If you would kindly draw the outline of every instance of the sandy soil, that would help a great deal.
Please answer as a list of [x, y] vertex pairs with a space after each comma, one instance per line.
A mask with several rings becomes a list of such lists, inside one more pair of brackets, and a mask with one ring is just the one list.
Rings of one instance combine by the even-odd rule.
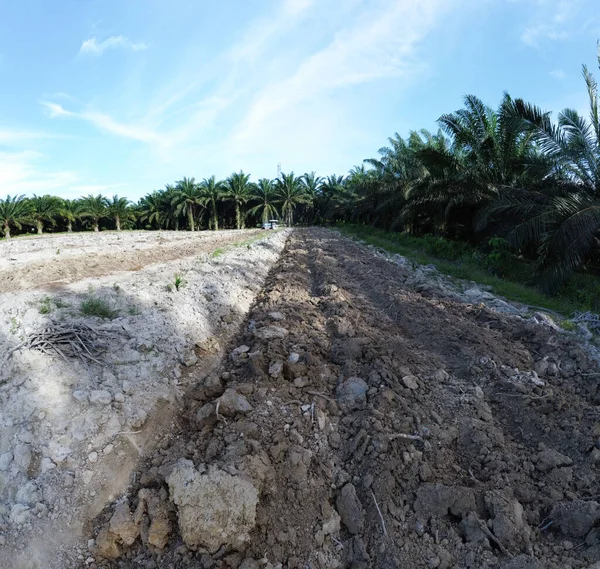
[[64, 234], [52, 236], [33, 236], [0, 241], [0, 293], [36, 288], [48, 284], [65, 284], [86, 278], [103, 276], [120, 271], [136, 271], [148, 265], [197, 255], [260, 233], [260, 230], [233, 231], [229, 230], [215, 233], [207, 231], [194, 233], [167, 231], [152, 232], [140, 231]]
[[[412, 270], [325, 229], [295, 230], [246, 318], [243, 328], [229, 343], [227, 360], [188, 390], [185, 409], [164, 445], [141, 462], [126, 501], [108, 508], [97, 518], [88, 551], [80, 551], [83, 561], [65, 562], [65, 566], [100, 568], [312, 568], [567, 569], [596, 568], [600, 560], [599, 439], [600, 368], [574, 337], [556, 331], [541, 318], [502, 314], [484, 306], [454, 301], [441, 289], [411, 285]], [[252, 482], [259, 498], [256, 506], [251, 492], [239, 497], [253, 514], [236, 519], [227, 496], [206, 496], [194, 506], [194, 492], [184, 489], [214, 487], [216, 478]], [[221, 533], [202, 512], [230, 512]], [[195, 527], [185, 525], [196, 511]]]
[[[224, 231], [198, 234], [141, 234], [84, 236], [85, 248], [58, 262], [42, 264], [37, 259], [72, 237], [15, 240], [26, 260], [18, 259], [20, 278], [31, 278], [36, 291], [24, 286], [0, 296], [0, 527], [0, 568], [64, 568], [62, 553], [71, 555], [76, 544], [86, 544], [85, 524], [136, 480], [134, 472], [140, 457], [162, 445], [191, 385], [219, 364], [224, 345], [236, 331], [285, 243], [287, 232]], [[44, 329], [67, 328], [86, 324], [100, 337], [100, 351], [93, 361], [24, 348], [12, 351]], [[110, 319], [82, 314], [82, 307], [89, 301], [100, 302], [110, 310]], [[147, 266], [134, 271], [110, 272], [134, 258]], [[130, 254], [125, 249], [143, 243], [143, 252]], [[92, 269], [87, 271], [88, 249], [94, 249]], [[16, 281], [7, 284], [0, 275], [3, 291], [14, 286]], [[183, 279], [179, 291], [174, 286], [176, 274]], [[64, 275], [61, 284], [53, 283], [58, 273]], [[83, 274], [95, 276], [76, 281]], [[92, 242], [97, 236], [104, 244]]]

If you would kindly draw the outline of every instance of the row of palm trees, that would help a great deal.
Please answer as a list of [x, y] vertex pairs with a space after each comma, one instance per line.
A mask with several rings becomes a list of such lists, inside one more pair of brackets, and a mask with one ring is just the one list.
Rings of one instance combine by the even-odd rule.
[[307, 222], [315, 221], [309, 217], [312, 201], [321, 184], [321, 179], [313, 173], [297, 177], [293, 172], [288, 174], [283, 173], [275, 180], [262, 178], [256, 183], [250, 182], [250, 175], [240, 171], [219, 182], [213, 175], [199, 183], [193, 178], [184, 178], [176, 183], [166, 185], [164, 189], [154, 191], [141, 198], [137, 204], [117, 195], [110, 199], [100, 195], [89, 195], [77, 200], [70, 200], [48, 195], [28, 197], [22, 196], [10, 196], [0, 201], [0, 225], [5, 238], [11, 238], [11, 231], [35, 231], [39, 234], [51, 228], [65, 229], [69, 232], [90, 227], [95, 231], [99, 231], [101, 223], [120, 232], [121, 228], [194, 230], [207, 227], [216, 230], [225, 225], [243, 229], [248, 221], [253, 223], [283, 216], [287, 224], [292, 225], [298, 208], [302, 206], [302, 221]]

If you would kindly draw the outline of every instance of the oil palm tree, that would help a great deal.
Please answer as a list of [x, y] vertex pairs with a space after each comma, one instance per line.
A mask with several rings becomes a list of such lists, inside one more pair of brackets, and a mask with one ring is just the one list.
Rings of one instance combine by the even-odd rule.
[[319, 176], [313, 171], [309, 173], [305, 173], [300, 179], [307, 197], [307, 221], [310, 225], [314, 222], [315, 214], [315, 206], [318, 198], [319, 198], [323, 182], [323, 178]]
[[29, 206], [31, 219], [35, 224], [37, 231], [39, 235], [43, 234], [44, 224], [49, 222], [52, 226], [56, 224], [56, 218], [60, 212], [60, 200], [56, 197], [48, 195], [38, 196], [34, 194], [32, 198], [29, 199]]
[[252, 215], [259, 216], [263, 224], [270, 219], [277, 218], [279, 214], [275, 203], [277, 199], [277, 194], [275, 185], [272, 180], [265, 178], [260, 178], [257, 183], [252, 186], [250, 197], [251, 201], [256, 204], [247, 212]]
[[187, 216], [188, 226], [191, 231], [195, 231], [195, 223], [197, 211], [203, 204], [203, 200], [199, 190], [198, 184], [195, 182], [195, 178], [185, 178], [175, 183], [176, 192], [172, 202], [175, 207], [175, 214]]
[[0, 199], [0, 223], [5, 238], [11, 238], [11, 226], [21, 230], [22, 224], [30, 220], [29, 213], [29, 204], [23, 195], [17, 196], [13, 196], [7, 195], [6, 199]]
[[122, 222], [126, 222], [132, 220], [133, 212], [131, 208], [131, 202], [126, 198], [114, 195], [108, 206], [108, 214], [111, 216], [115, 223], [116, 230], [121, 232], [121, 226]]
[[225, 194], [225, 184], [221, 181], [217, 181], [214, 175], [209, 178], [205, 178], [200, 185], [200, 194], [204, 202], [205, 206], [208, 206], [210, 218], [210, 223], [213, 230], [218, 230], [218, 201], [222, 199]]
[[140, 222], [148, 222], [152, 228], [160, 229], [162, 225], [164, 217], [164, 208], [162, 191], [155, 190], [140, 199], [138, 206], [138, 214]]
[[281, 212], [285, 219], [287, 225], [291, 227], [293, 224], [293, 217], [295, 208], [299, 205], [308, 203], [309, 197], [307, 196], [300, 177], [296, 177], [292, 171], [288, 174], [282, 173], [280, 178], [277, 179], [275, 183], [276, 187], [277, 201], [281, 206]]
[[249, 200], [250, 196], [251, 184], [249, 183], [250, 175], [240, 171], [240, 172], [231, 174], [225, 182], [226, 186], [226, 196], [234, 203], [236, 219], [236, 228], [241, 230], [244, 226], [244, 220], [245, 216], [242, 216], [242, 206]]
[[70, 234], [73, 230], [73, 225], [80, 217], [80, 212], [81, 208], [79, 200], [61, 199], [58, 210], [58, 216], [66, 222], [67, 226], [67, 230]]
[[96, 195], [89, 194], [88, 196], [81, 198], [80, 202], [81, 206], [80, 216], [83, 218], [89, 218], [92, 224], [94, 233], [99, 231], [99, 224], [100, 220], [106, 217], [108, 213], [108, 206], [109, 204], [108, 199], [100, 194]]

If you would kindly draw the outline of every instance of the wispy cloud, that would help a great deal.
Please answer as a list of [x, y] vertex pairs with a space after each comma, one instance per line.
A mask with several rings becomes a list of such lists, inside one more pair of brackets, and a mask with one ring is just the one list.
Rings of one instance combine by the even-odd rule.
[[148, 143], [166, 144], [166, 139], [153, 130], [140, 125], [123, 123], [116, 120], [107, 114], [90, 111], [75, 112], [67, 110], [60, 104], [52, 102], [41, 102], [41, 105], [47, 109], [48, 113], [51, 118], [74, 118], [89, 122], [97, 128], [101, 130], [121, 137]]
[[581, 4], [581, 0], [536, 0], [540, 11], [534, 16], [537, 24], [525, 27], [521, 35], [521, 40], [527, 45], [533, 47], [539, 47], [545, 41], [555, 41], [568, 39], [574, 32], [572, 24], [580, 10]]
[[107, 50], [121, 48], [136, 51], [142, 51], [148, 49], [147, 43], [139, 42], [134, 42], [122, 35], [117, 36], [112, 36], [102, 41], [98, 41], [96, 37], [93, 37], [84, 41], [81, 46], [79, 52], [80, 55], [87, 55], [100, 56]]
[[78, 181], [78, 175], [73, 171], [45, 171], [40, 164], [46, 158], [42, 154], [30, 151], [23, 151], [19, 152], [0, 152], [0, 197], [17, 194], [30, 194], [59, 193], [63, 195], [66, 188]]
[[60, 136], [55, 134], [36, 131], [29, 131], [17, 129], [8, 129], [0, 127], [0, 146], [5, 146], [12, 147], [24, 142], [28, 142], [36, 140], [55, 138], [63, 138]]
[[565, 72], [561, 69], [555, 69], [551, 71], [550, 70], [549, 75], [552, 77], [557, 80], [564, 80], [567, 76]]

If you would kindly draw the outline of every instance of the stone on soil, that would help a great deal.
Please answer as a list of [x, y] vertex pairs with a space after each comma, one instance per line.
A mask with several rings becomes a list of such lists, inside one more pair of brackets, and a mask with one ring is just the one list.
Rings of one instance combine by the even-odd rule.
[[219, 414], [226, 416], [233, 416], [238, 413], [245, 414], [252, 410], [251, 405], [245, 397], [232, 388], [228, 388], [219, 399], [219, 405], [218, 410]]
[[114, 513], [109, 522], [109, 531], [118, 536], [125, 545], [132, 545], [140, 533], [139, 526], [135, 524], [129, 507], [129, 502], [126, 500], [117, 505]]
[[243, 478], [231, 475], [216, 468], [211, 468], [208, 474], [199, 474], [191, 461], [179, 460], [167, 480], [169, 486], [171, 498], [176, 505], [180, 531], [185, 544], [191, 549], [205, 548], [214, 553], [222, 546], [240, 549], [250, 538], [249, 533], [256, 525], [256, 510], [258, 503], [258, 491], [251, 482]]
[[536, 468], [541, 472], [546, 472], [556, 468], [572, 465], [572, 460], [567, 456], [551, 448], [546, 448], [538, 453]]
[[561, 502], [555, 505], [550, 514], [550, 517], [553, 522], [552, 529], [570, 537], [584, 537], [600, 519], [600, 506], [596, 501], [575, 500], [568, 502]]
[[282, 339], [286, 337], [288, 333], [287, 329], [278, 326], [270, 325], [258, 329], [254, 332], [256, 337], [263, 340], [267, 340]]
[[336, 398], [339, 403], [351, 409], [364, 406], [366, 403], [366, 395], [368, 388], [368, 386], [364, 380], [358, 377], [350, 377], [341, 383], [336, 390]]
[[361, 533], [364, 527], [364, 516], [361, 505], [356, 493], [356, 490], [353, 484], [347, 483], [342, 489], [336, 500], [336, 507], [342, 521], [351, 534], [356, 534]]

